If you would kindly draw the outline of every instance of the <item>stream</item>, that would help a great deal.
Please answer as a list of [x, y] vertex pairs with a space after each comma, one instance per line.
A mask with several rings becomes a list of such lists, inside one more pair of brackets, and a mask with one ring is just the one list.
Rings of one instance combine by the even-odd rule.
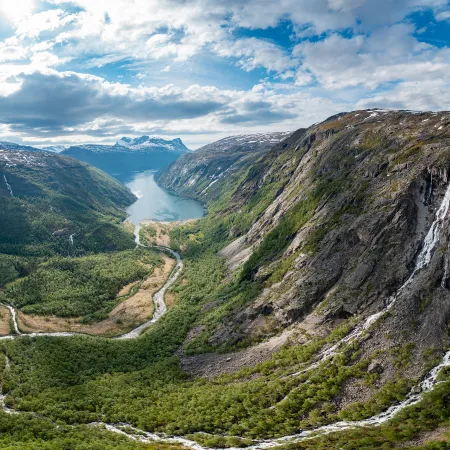
[[[342, 421], [312, 429], [303, 431], [297, 434], [269, 440], [262, 440], [246, 448], [250, 450], [266, 449], [289, 443], [294, 443], [340, 431], [369, 426], [378, 426], [390, 420], [400, 411], [419, 402], [422, 398], [423, 394], [432, 390], [439, 383], [437, 379], [441, 368], [450, 367], [450, 351], [448, 351], [439, 364], [432, 369], [419, 385], [412, 388], [403, 401], [390, 407], [385, 411], [367, 419], [356, 421]], [[449, 185], [434, 220], [425, 236], [412, 273], [399, 289], [389, 298], [384, 309], [368, 317], [349, 334], [331, 347], [320, 354], [317, 362], [291, 376], [313, 369], [320, 363], [331, 358], [342, 345], [356, 340], [386, 312], [391, 309], [404, 289], [411, 284], [416, 274], [430, 263], [432, 256], [440, 238], [442, 227], [450, 206], [450, 185]], [[207, 450], [199, 444], [188, 439], [143, 431], [125, 423], [113, 424], [98, 422], [90, 425], [102, 427], [112, 432], [124, 435], [133, 440], [146, 443], [158, 441], [173, 444], [180, 444], [195, 450]], [[180, 255], [172, 249], [161, 247], [156, 247], [171, 252], [177, 261], [177, 265], [162, 288], [154, 295], [155, 311], [153, 318], [130, 332], [115, 339], [134, 339], [163, 316], [166, 310], [164, 295], [167, 289], [173, 284], [180, 274], [183, 266]], [[21, 336], [17, 323], [16, 310], [8, 305], [11, 312], [16, 334], [2, 337], [0, 339], [14, 339]], [[32, 333], [31, 336], [74, 336], [78, 333]], [[20, 412], [7, 408], [4, 401], [6, 396], [0, 395], [0, 406], [7, 414], [19, 414]], [[139, 227], [135, 227], [136, 246], [141, 246], [139, 239]], [[9, 366], [8, 360], [5, 371]]]

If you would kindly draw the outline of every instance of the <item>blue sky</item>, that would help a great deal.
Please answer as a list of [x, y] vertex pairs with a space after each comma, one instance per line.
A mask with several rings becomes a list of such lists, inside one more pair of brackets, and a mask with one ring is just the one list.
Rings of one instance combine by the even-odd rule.
[[87, 143], [112, 143], [123, 135], [135, 136], [147, 134], [170, 138], [181, 137], [189, 147], [194, 148], [228, 135], [269, 131], [287, 131], [310, 125], [338, 112], [373, 107], [422, 110], [450, 110], [450, 9], [448, 0], [254, 0], [50, 0], [0, 0], [0, 139], [36, 145]]

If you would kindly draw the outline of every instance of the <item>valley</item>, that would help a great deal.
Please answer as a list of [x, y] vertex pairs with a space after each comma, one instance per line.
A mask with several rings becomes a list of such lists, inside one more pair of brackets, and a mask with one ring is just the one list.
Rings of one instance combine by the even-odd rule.
[[[9, 302], [3, 318], [17, 316], [11, 328], [17, 332], [1, 338], [3, 407], [1, 445], [31, 445], [39, 439], [55, 446], [74, 438], [78, 445], [89, 439], [103, 441], [99, 448], [159, 448], [169, 446], [194, 448], [253, 448], [344, 449], [417, 448], [444, 448], [439, 442], [449, 426], [448, 277], [450, 113], [414, 113], [406, 111], [363, 110], [336, 115], [321, 123], [290, 133], [269, 149], [242, 145], [234, 162], [225, 149], [214, 158], [215, 147], [181, 157], [176, 170], [184, 175], [180, 182], [169, 182], [172, 165], [157, 174], [158, 184], [207, 203], [208, 212], [204, 218], [170, 223], [157, 220], [183, 218], [152, 213], [141, 228], [121, 225], [134, 198], [104, 207], [95, 196], [97, 212], [85, 218], [84, 227], [56, 207], [49, 190], [48, 209], [69, 222], [61, 237], [77, 255], [66, 255], [66, 247], [54, 245], [54, 230], [60, 224], [48, 225], [39, 242], [40, 253], [32, 253], [28, 245], [2, 247], [3, 283], [2, 300]], [[4, 168], [14, 198], [5, 185], [1, 201], [19, 210], [21, 200], [35, 206], [32, 189], [22, 193], [15, 177], [25, 177], [29, 163], [43, 171], [49, 160], [65, 168], [65, 157], [16, 155], [14, 162], [7, 153]], [[46, 293], [39, 290], [46, 275], [66, 286], [68, 271], [86, 286], [98, 263], [103, 267], [96, 280], [110, 263], [112, 276], [101, 284], [115, 286], [112, 298], [99, 291], [91, 291], [101, 300], [93, 302], [62, 295], [53, 284]], [[101, 329], [109, 318], [99, 315], [88, 326], [55, 331], [52, 327], [61, 326], [62, 304], [67, 310], [66, 327], [80, 314], [113, 314], [141, 309], [133, 329], [118, 339], [89, 336], [90, 330]], [[103, 247], [86, 246], [88, 231], [94, 225], [102, 235], [104, 225], [112, 236], [123, 236], [123, 248], [110, 246], [105, 236]], [[88, 186], [102, 184], [107, 193], [119, 188], [112, 179], [101, 177]], [[20, 431], [19, 422], [26, 419], [36, 430], [30, 435]], [[147, 299], [135, 300], [147, 282], [154, 309]], [[437, 428], [434, 441], [419, 440]], [[162, 254], [141, 246], [157, 245]], [[135, 272], [141, 261], [147, 272]], [[142, 218], [135, 216], [131, 223], [138, 226]], [[26, 329], [26, 320], [35, 320], [32, 327]]]

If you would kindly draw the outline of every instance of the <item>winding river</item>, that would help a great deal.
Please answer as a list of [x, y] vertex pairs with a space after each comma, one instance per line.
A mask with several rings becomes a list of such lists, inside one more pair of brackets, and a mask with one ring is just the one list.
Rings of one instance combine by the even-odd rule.
[[[412, 389], [403, 401], [390, 407], [385, 411], [370, 418], [358, 421], [343, 421], [309, 430], [305, 430], [295, 435], [268, 440], [262, 440], [249, 447], [249, 450], [265, 449], [326, 435], [335, 432], [356, 428], [371, 426], [378, 426], [393, 418], [400, 411], [419, 402], [422, 398], [423, 394], [432, 390], [439, 383], [437, 379], [441, 368], [450, 367], [450, 351], [448, 351], [438, 365], [432, 369], [420, 384]], [[423, 241], [422, 248], [416, 259], [415, 266], [410, 276], [406, 281], [388, 301], [385, 308], [381, 311], [368, 317], [348, 335], [336, 344], [321, 353], [318, 360], [298, 374], [314, 368], [321, 362], [329, 359], [345, 344], [359, 339], [365, 330], [374, 324], [381, 315], [390, 310], [403, 290], [412, 283], [416, 274], [428, 265], [439, 241], [444, 221], [447, 217], [450, 205], [450, 185], [449, 185], [433, 222]], [[150, 433], [136, 428], [128, 424], [111, 424], [99, 422], [90, 425], [103, 427], [112, 432], [124, 435], [133, 440], [148, 443], [157, 441], [174, 444], [180, 444], [195, 450], [206, 450], [202, 446], [192, 440], [160, 434]], [[171, 253], [177, 260], [176, 266], [161, 290], [154, 295], [155, 313], [152, 319], [126, 334], [114, 339], [131, 339], [138, 338], [140, 334], [151, 326], [164, 315], [166, 308], [164, 297], [166, 290], [173, 284], [180, 274], [183, 266], [180, 255], [172, 249], [155, 246]], [[17, 323], [16, 311], [8, 305], [12, 315], [16, 334], [2, 337], [0, 339], [14, 339], [21, 336]], [[73, 336], [77, 333], [34, 333], [30, 336]], [[20, 414], [20, 412], [7, 408], [4, 401], [5, 397], [0, 394], [0, 401], [3, 411], [9, 414]], [[139, 241], [139, 226], [135, 232], [137, 245], [141, 245]], [[5, 371], [9, 366], [8, 359]]]

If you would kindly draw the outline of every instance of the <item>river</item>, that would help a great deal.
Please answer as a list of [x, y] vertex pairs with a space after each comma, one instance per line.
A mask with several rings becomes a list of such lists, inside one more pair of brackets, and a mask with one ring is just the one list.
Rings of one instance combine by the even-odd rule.
[[149, 219], [160, 221], [173, 221], [200, 218], [204, 216], [204, 206], [198, 201], [182, 197], [159, 186], [154, 179], [155, 171], [144, 171], [146, 172], [137, 173], [125, 179], [119, 178], [139, 199], [127, 209], [130, 222], [137, 226], [142, 220]]

